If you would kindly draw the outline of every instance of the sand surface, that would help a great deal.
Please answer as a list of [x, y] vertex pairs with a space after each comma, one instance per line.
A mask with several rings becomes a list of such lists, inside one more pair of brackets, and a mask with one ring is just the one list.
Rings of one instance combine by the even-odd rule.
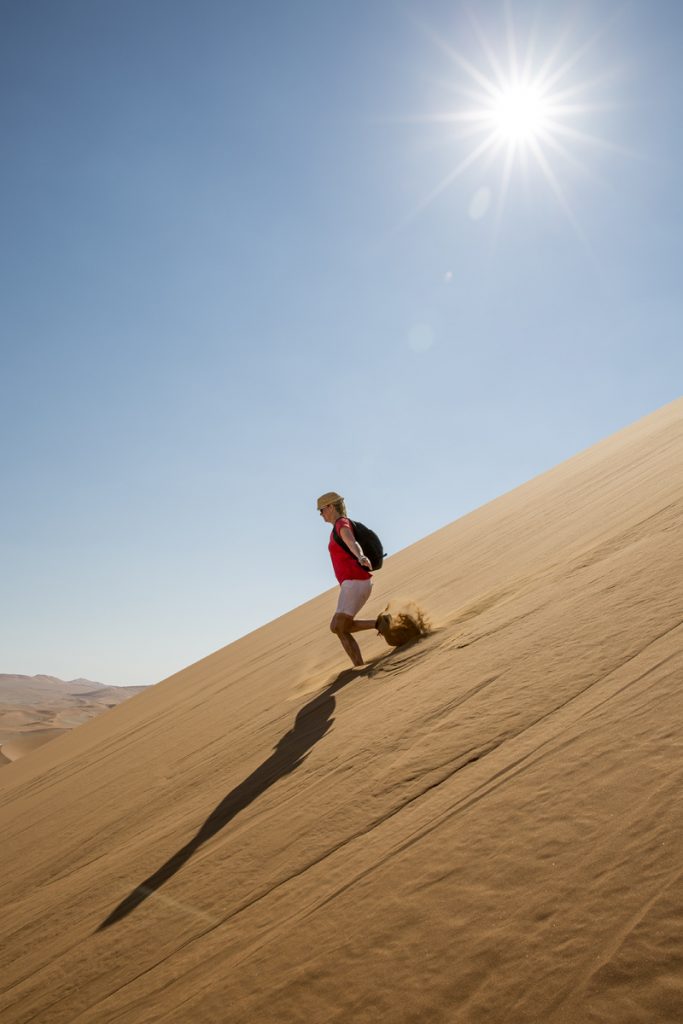
[[143, 687], [116, 687], [82, 679], [66, 681], [47, 675], [33, 676], [0, 674], [0, 766], [13, 762], [46, 743], [110, 709], [142, 691]]
[[0, 1015], [2, 1022], [320, 1024], [418, 1024], [678, 1024], [683, 1019], [681, 907], [681, 716], [683, 673], [683, 401], [679, 401], [388, 559], [377, 578], [370, 611], [409, 597], [431, 612], [437, 631], [414, 646], [390, 650], [373, 633], [358, 636], [372, 663], [353, 672], [327, 627], [336, 595], [332, 590], [0, 771], [1, 868]]

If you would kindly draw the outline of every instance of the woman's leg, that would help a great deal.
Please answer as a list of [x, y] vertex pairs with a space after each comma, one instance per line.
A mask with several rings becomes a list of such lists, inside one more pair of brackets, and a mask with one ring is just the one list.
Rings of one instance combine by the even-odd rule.
[[353, 625], [353, 620], [350, 616], [343, 613], [336, 613], [333, 618], [330, 627], [331, 631], [336, 633], [346, 652], [349, 656], [354, 666], [359, 667], [364, 664], [363, 658], [357, 642], [351, 634], [351, 630]]
[[372, 582], [352, 580], [342, 583], [337, 609], [329, 628], [339, 636], [340, 641], [355, 666], [359, 666], [364, 663], [360, 649], [355, 639], [351, 634], [358, 631], [374, 628], [376, 620], [356, 620], [354, 617], [369, 599], [372, 589]]
[[376, 619], [370, 620], [362, 620], [354, 619], [349, 627], [349, 632], [354, 632], [372, 629], [376, 629]]

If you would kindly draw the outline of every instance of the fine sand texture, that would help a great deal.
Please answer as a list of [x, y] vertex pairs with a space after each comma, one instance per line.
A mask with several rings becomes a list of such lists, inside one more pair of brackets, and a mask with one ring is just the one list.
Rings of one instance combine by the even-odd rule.
[[0, 766], [13, 762], [30, 752], [142, 691], [143, 687], [120, 687], [106, 685], [82, 679], [66, 681], [47, 675], [32, 676], [0, 674]]
[[681, 716], [683, 676], [683, 400], [678, 401], [386, 560], [366, 614], [410, 599], [429, 613], [435, 632], [413, 645], [391, 649], [373, 633], [357, 634], [369, 665], [353, 671], [328, 626], [337, 593], [333, 589], [0, 771], [1, 884], [0, 1020], [44, 1024], [195, 1024], [408, 1024], [679, 1024], [683, 1020], [681, 908]]

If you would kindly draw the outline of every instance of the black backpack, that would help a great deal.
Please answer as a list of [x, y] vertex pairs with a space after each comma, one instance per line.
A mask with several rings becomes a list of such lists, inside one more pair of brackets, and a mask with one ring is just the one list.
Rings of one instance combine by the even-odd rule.
[[[355, 538], [370, 561], [374, 572], [382, 567], [384, 558], [386, 554], [383, 550], [383, 545], [376, 533], [360, 522], [349, 520], [354, 534]], [[333, 530], [333, 536], [336, 542], [346, 551], [351, 554], [347, 546], [337, 532], [335, 523]]]

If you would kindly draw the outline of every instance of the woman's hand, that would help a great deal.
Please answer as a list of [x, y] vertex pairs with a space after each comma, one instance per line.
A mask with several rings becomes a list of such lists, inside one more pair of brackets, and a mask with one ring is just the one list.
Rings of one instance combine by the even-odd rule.
[[350, 529], [347, 527], [342, 527], [340, 531], [341, 538], [349, 550], [351, 554], [355, 556], [362, 567], [368, 570], [372, 570], [372, 565], [369, 558], [363, 552]]

